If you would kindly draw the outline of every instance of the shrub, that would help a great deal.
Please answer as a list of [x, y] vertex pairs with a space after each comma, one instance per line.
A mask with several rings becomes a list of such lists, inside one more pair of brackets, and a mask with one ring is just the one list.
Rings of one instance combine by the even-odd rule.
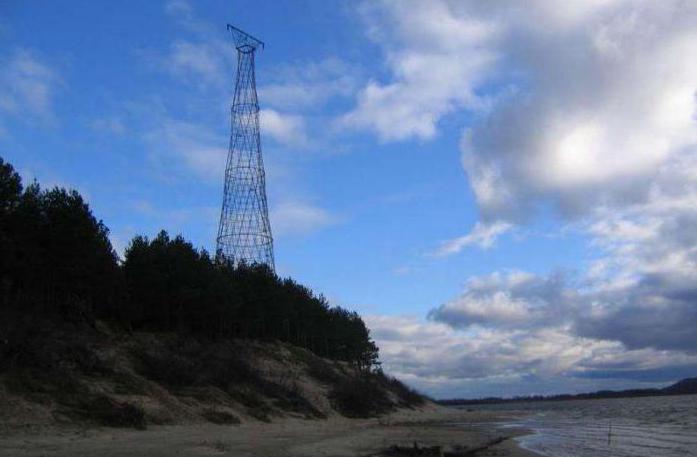
[[83, 408], [82, 415], [101, 425], [113, 427], [120, 427], [133, 428], [141, 430], [146, 430], [146, 421], [143, 409], [130, 403], [120, 403], [110, 399], [102, 395], [98, 395], [83, 403]]
[[330, 394], [330, 398], [335, 409], [341, 414], [347, 417], [356, 418], [366, 418], [385, 413], [393, 408], [386, 391], [379, 383], [375, 375], [369, 373], [356, 376], [342, 382], [333, 389]]
[[228, 390], [231, 385], [260, 384], [262, 381], [257, 373], [250, 364], [249, 358], [244, 349], [229, 342], [223, 342], [223, 343], [210, 346], [205, 352], [199, 353], [197, 357], [199, 374], [199, 382], [201, 383], [214, 385], [224, 390]]
[[189, 359], [173, 352], [166, 350], [157, 352], [141, 351], [137, 351], [135, 355], [139, 362], [137, 368], [140, 373], [150, 379], [159, 382], [168, 387], [180, 387], [189, 386], [195, 383], [196, 379], [196, 365]]
[[415, 406], [420, 406], [425, 403], [426, 399], [422, 394], [393, 377], [386, 376], [380, 372], [378, 375], [381, 379], [384, 385], [398, 397], [400, 406], [403, 406], [411, 408]]
[[320, 357], [305, 349], [304, 349], [298, 347], [290, 346], [288, 348], [293, 355], [295, 359], [307, 366], [309, 376], [323, 383], [332, 386], [342, 381], [342, 377], [332, 363]]
[[325, 418], [326, 416], [312, 405], [306, 398], [302, 396], [301, 392], [296, 383], [294, 383], [289, 386], [264, 380], [261, 384], [262, 391], [265, 395], [274, 399], [274, 403], [283, 410], [290, 411], [301, 414], [306, 418]]
[[271, 410], [264, 399], [252, 390], [247, 388], [232, 387], [228, 392], [232, 398], [233, 398], [245, 407], [246, 413], [259, 420], [265, 422], [270, 422], [269, 414], [271, 413]]

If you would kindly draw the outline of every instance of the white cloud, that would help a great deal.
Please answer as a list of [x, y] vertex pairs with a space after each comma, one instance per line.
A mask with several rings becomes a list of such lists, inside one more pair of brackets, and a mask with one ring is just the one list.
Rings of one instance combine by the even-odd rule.
[[304, 118], [297, 115], [281, 113], [271, 109], [264, 109], [260, 111], [260, 126], [263, 135], [267, 135], [282, 144], [290, 146], [305, 147], [308, 143]]
[[202, 91], [216, 91], [218, 99], [223, 92], [224, 87], [230, 84], [236, 61], [236, 52], [231, 42], [223, 29], [197, 17], [190, 2], [183, 0], [170, 0], [164, 4], [164, 12], [179, 26], [189, 32], [189, 38], [173, 40], [165, 52], [148, 48], [138, 49], [137, 53], [145, 64], [158, 70], [173, 75], [178, 79], [195, 87]]
[[270, 211], [270, 217], [273, 233], [275, 237], [298, 236], [304, 236], [334, 224], [338, 222], [338, 218], [323, 208], [305, 202], [297, 201], [286, 201], [272, 207]]
[[[150, 149], [152, 158], [161, 163], [160, 170], [168, 176], [178, 172], [193, 173], [199, 177], [211, 183], [221, 183], [224, 175], [227, 153], [227, 140], [225, 135], [212, 132], [204, 127], [193, 123], [166, 118], [162, 118], [153, 128], [143, 136]], [[183, 171], [180, 162], [184, 165]]]
[[[648, 349], [628, 351], [618, 342], [574, 336], [563, 326], [552, 325], [528, 331], [523, 330], [476, 327], [465, 331], [456, 329], [440, 322], [426, 321], [407, 316], [370, 315], [365, 318], [377, 343], [386, 371], [437, 397], [476, 397], [492, 395], [504, 396], [588, 391], [615, 385], [622, 387], [640, 384], [632, 380], [637, 370], [659, 370], [676, 366], [697, 366], [697, 357]], [[602, 383], [595, 380], [602, 376]]]
[[[272, 72], [265, 73], [263, 80], [267, 82], [258, 88], [260, 104], [263, 108], [260, 112], [260, 122], [263, 138], [268, 138], [285, 146], [316, 150], [329, 139], [328, 117], [320, 112], [327, 107], [327, 102], [336, 97], [345, 97], [354, 93], [356, 86], [356, 68], [335, 57], [329, 57], [316, 61], [294, 62], [276, 65]], [[199, 89], [210, 103], [202, 99], [196, 102], [210, 110], [211, 103], [217, 107], [229, 89], [233, 87], [237, 60], [237, 53], [232, 43], [224, 33], [197, 17], [191, 3], [181, 0], [174, 0], [166, 3], [165, 10], [168, 15], [192, 32], [190, 39], [173, 41], [165, 53], [140, 49], [139, 53], [146, 63], [174, 76], [180, 81]], [[335, 150], [341, 147], [321, 148]]]
[[165, 3], [165, 12], [169, 15], [176, 17], [191, 18], [193, 14], [191, 5], [187, 1], [183, 0], [171, 0]]
[[195, 33], [209, 33], [211, 29], [211, 25], [197, 18], [191, 5], [191, 3], [185, 0], [171, 0], [165, 3], [164, 8], [165, 13], [174, 20], [182, 27]]
[[171, 44], [169, 52], [160, 63], [163, 67], [177, 76], [202, 87], [207, 87], [211, 86], [218, 89], [231, 77], [225, 74], [226, 60], [230, 58], [232, 50], [216, 39], [197, 43], [179, 40]]
[[316, 62], [298, 62], [292, 65], [280, 66], [274, 69], [274, 72], [266, 77], [271, 83], [259, 87], [259, 95], [264, 104], [278, 109], [291, 111], [318, 110], [322, 108], [328, 100], [334, 97], [345, 97], [353, 94], [357, 87], [356, 69], [340, 59], [334, 58], [327, 58]]
[[0, 74], [0, 116], [48, 122], [54, 121], [55, 116], [53, 110], [53, 99], [59, 79], [53, 70], [31, 51], [24, 49], [16, 49], [12, 54], [0, 57], [0, 64], [4, 70]]
[[370, 81], [359, 94], [356, 108], [343, 118], [343, 123], [375, 131], [382, 140], [398, 140], [413, 137], [424, 139], [435, 135], [439, 118], [455, 110], [476, 109], [478, 121], [462, 136], [463, 164], [485, 220], [522, 221], [543, 202], [555, 204], [567, 214], [585, 213], [600, 205], [620, 204], [643, 199], [649, 191], [656, 169], [697, 141], [694, 121], [697, 62], [686, 57], [697, 51], [697, 6], [686, 1], [567, 1], [563, 9], [547, 1], [527, 2], [524, 8], [517, 2], [442, 1], [424, 2], [381, 2], [364, 5], [364, 19], [371, 35], [383, 47], [391, 77], [387, 82]]
[[437, 123], [442, 116], [461, 108], [480, 109], [486, 104], [474, 90], [496, 63], [497, 55], [489, 44], [497, 39], [498, 27], [494, 22], [482, 20], [475, 15], [466, 13], [457, 14], [455, 4], [440, 1], [422, 2], [414, 1], [364, 3], [362, 15], [369, 29], [369, 33], [384, 49], [388, 67], [394, 79], [386, 84], [372, 79], [359, 93], [356, 108], [342, 117], [340, 123], [346, 126], [374, 131], [384, 141], [412, 138], [428, 139], [436, 135]]
[[429, 317], [457, 328], [465, 328], [478, 325], [496, 328], [523, 329], [548, 326], [553, 327], [567, 325], [572, 322], [580, 300], [579, 294], [568, 285], [564, 275], [560, 274], [543, 277], [520, 271], [513, 271], [505, 274], [496, 272], [490, 275], [470, 278], [467, 282], [465, 289], [459, 297], [431, 311]]
[[[534, 356], [586, 376], [629, 376], [625, 368], [601, 373], [590, 369], [584, 350], [611, 347], [614, 361], [623, 360], [637, 370], [669, 368], [669, 364], [694, 363], [697, 289], [697, 127], [695, 120], [697, 76], [697, 30], [696, 2], [623, 0], [565, 2], [564, 9], [549, 1], [511, 2], [443, 1], [425, 2], [382, 2], [370, 7], [369, 33], [382, 43], [391, 75], [387, 82], [371, 82], [360, 92], [356, 108], [343, 119], [350, 125], [374, 131], [381, 140], [426, 139], [436, 134], [438, 120], [454, 110], [475, 110], [474, 120], [464, 131], [461, 142], [462, 160], [482, 218], [469, 234], [443, 244], [438, 253], [446, 255], [478, 243], [487, 246], [501, 232], [552, 209], [589, 237], [593, 258], [590, 268], [577, 277], [493, 275], [469, 280], [462, 295], [432, 311], [431, 317], [458, 329], [452, 341], [465, 345], [482, 337], [482, 328], [501, 338], [487, 355], [515, 373], [532, 373], [527, 364]], [[628, 354], [640, 354], [651, 367], [625, 361]], [[548, 352], [550, 347], [569, 349], [571, 356]], [[465, 359], [453, 363], [468, 366], [477, 364]]]
[[433, 254], [438, 257], [443, 257], [455, 254], [459, 252], [466, 247], [474, 245], [484, 249], [490, 248], [495, 242], [497, 238], [511, 229], [512, 225], [506, 222], [496, 222], [488, 224], [477, 222], [471, 231], [466, 235], [444, 242]]
[[[550, 344], [568, 350], [569, 358], [556, 362], [565, 370], [547, 372], [539, 385], [560, 382], [575, 391], [584, 384], [578, 379], [625, 382], [624, 388], [633, 380], [672, 381], [697, 369], [697, 337], [693, 329], [697, 324], [697, 234], [697, 182], [694, 178], [697, 168], [687, 152], [679, 162], [664, 166], [660, 169], [647, 201], [603, 210], [588, 216], [579, 224], [591, 237], [597, 255], [590, 268], [573, 281], [566, 275], [541, 276], [522, 272], [498, 273], [469, 279], [461, 295], [431, 311], [429, 317], [439, 323], [449, 325], [463, 343], [478, 337], [482, 327], [495, 334], [517, 335], [515, 346], [524, 345], [530, 353], [512, 352], [505, 344], [488, 355], [493, 358], [507, 361], [503, 365], [520, 376], [506, 384], [511, 391], [502, 390], [506, 395], [522, 386], [520, 377], [532, 373], [522, 362], [536, 353], [542, 358], [560, 358], [546, 352]], [[463, 384], [452, 377], [441, 381], [416, 379], [434, 390]], [[475, 362], [464, 358], [452, 366], [461, 364], [464, 372]], [[591, 356], [575, 357], [590, 346], [607, 349], [594, 349]], [[483, 387], [469, 383], [467, 388], [478, 389]]]
[[[432, 310], [428, 316], [432, 321], [447, 325], [468, 344], [471, 338], [481, 338], [481, 333], [509, 336], [517, 341], [514, 353], [505, 345], [491, 348], [489, 356], [507, 361], [507, 368], [522, 376], [529, 367], [524, 361], [538, 353], [540, 360], [551, 357], [564, 359], [546, 361], [557, 368], [546, 373], [550, 375], [570, 374], [574, 376], [631, 379], [640, 370], [654, 370], [653, 376], [664, 376], [678, 365], [691, 365], [697, 370], [697, 336], [693, 330], [697, 322], [697, 313], [694, 307], [696, 270], [694, 262], [688, 271], [667, 271], [660, 267], [618, 287], [608, 287], [607, 277], [589, 281], [582, 288], [562, 274], [541, 276], [523, 272], [496, 273], [486, 276], [470, 278], [460, 296]], [[602, 352], [602, 359], [595, 353], [588, 355], [582, 348], [612, 348], [611, 354]], [[552, 354], [548, 352], [553, 345], [561, 352]]]
[[560, 23], [551, 4], [539, 3], [515, 15], [504, 15], [505, 34], [498, 49], [511, 63], [511, 70], [525, 76], [517, 91], [493, 108], [489, 115], [466, 132], [462, 140], [463, 163], [485, 219], [525, 220], [541, 201], [556, 205], [564, 214], [584, 215], [600, 206], [621, 206], [646, 199], [659, 168], [694, 145], [697, 139], [694, 122], [695, 94], [697, 87], [697, 63], [684, 57], [697, 51], [697, 9], [694, 4], [674, 2], [619, 2], [599, 4], [567, 14]]

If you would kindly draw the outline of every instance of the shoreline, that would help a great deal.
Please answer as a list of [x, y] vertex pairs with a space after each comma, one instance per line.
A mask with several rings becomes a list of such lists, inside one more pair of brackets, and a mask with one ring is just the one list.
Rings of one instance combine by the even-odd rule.
[[0, 439], [0, 457], [18, 456], [37, 457], [47, 455], [62, 457], [94, 456], [107, 457], [134, 456], [201, 456], [210, 455], [244, 457], [333, 457], [374, 456], [394, 445], [412, 446], [415, 441], [420, 447], [441, 446], [445, 448], [463, 446], [472, 451], [472, 456], [527, 457], [539, 457], [539, 455], [522, 447], [515, 438], [528, 433], [525, 429], [500, 427], [501, 422], [514, 419], [510, 414], [481, 411], [465, 411], [435, 406], [419, 410], [403, 410], [375, 419], [349, 419], [335, 416], [325, 420], [283, 419], [270, 423], [245, 423], [238, 425], [199, 424], [156, 426], [144, 431], [104, 428], [74, 429], [53, 428], [5, 433]]

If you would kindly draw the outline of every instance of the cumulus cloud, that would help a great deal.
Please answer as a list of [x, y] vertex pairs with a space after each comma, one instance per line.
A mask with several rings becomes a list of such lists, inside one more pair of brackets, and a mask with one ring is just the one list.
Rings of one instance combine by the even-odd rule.
[[[482, 339], [482, 335], [495, 335], [506, 340], [516, 340], [514, 354], [506, 344], [491, 348], [490, 358], [505, 360], [505, 367], [519, 375], [529, 374], [530, 367], [524, 363], [537, 354], [548, 369], [544, 374], [598, 378], [639, 379], [642, 371], [648, 370], [644, 378], [658, 380], [665, 373], [688, 366], [697, 369], [697, 336], [694, 331], [697, 320], [695, 283], [679, 281], [669, 283], [663, 278], [644, 276], [616, 287], [607, 287], [607, 281], [588, 281], [582, 289], [563, 274], [544, 276], [515, 271], [470, 278], [460, 296], [430, 311], [428, 317], [432, 322], [449, 327], [448, 333], [455, 342], [459, 336], [465, 344], [472, 338]], [[472, 368], [472, 361], [462, 359], [462, 370], [476, 373], [481, 367]], [[553, 346], [561, 352], [549, 352]]]
[[445, 323], [456, 328], [463, 328], [475, 325], [491, 326], [500, 328], [507, 327], [519, 329], [537, 327], [554, 326], [566, 324], [565, 320], [571, 317], [567, 311], [575, 306], [578, 299], [576, 292], [567, 286], [562, 273], [546, 277], [541, 277], [525, 272], [515, 271], [504, 274], [496, 273], [482, 277], [473, 277], [468, 280], [464, 292], [457, 298], [431, 311], [428, 316], [434, 320]]
[[529, 330], [519, 329], [505, 329], [476, 325], [466, 330], [458, 329], [438, 321], [425, 321], [415, 317], [372, 315], [365, 318], [381, 351], [381, 357], [387, 370], [419, 388], [439, 397], [465, 396], [474, 397], [494, 395], [503, 396], [587, 391], [614, 386], [625, 389], [627, 385], [641, 386], [640, 381], [653, 385], [674, 379], [665, 377], [666, 373], [684, 373], [697, 368], [697, 356], [649, 349], [627, 350], [620, 342], [576, 336], [563, 325], [543, 326]]
[[297, 115], [281, 113], [271, 109], [264, 109], [260, 111], [260, 127], [263, 134], [284, 145], [302, 147], [308, 144], [308, 137], [305, 130], [306, 128], [304, 118]]
[[54, 119], [53, 106], [53, 99], [59, 79], [53, 70], [37, 56], [29, 50], [23, 49], [17, 49], [9, 55], [0, 56], [0, 64], [4, 68], [0, 76], [0, 117], [10, 117], [49, 122]]
[[[696, 136], [694, 120], [697, 63], [684, 57], [697, 51], [697, 6], [683, 2], [640, 2], [610, 1], [582, 8], [561, 18], [553, 5], [545, 2], [535, 3], [527, 10], [505, 16], [505, 34], [497, 48], [506, 58], [513, 70], [523, 75], [516, 91], [495, 106], [486, 117], [465, 132], [462, 142], [462, 159], [484, 219], [525, 220], [541, 201], [556, 205], [565, 215], [586, 215], [598, 206], [621, 206], [646, 199], [656, 178], [656, 171], [695, 144]], [[484, 11], [486, 18], [493, 12]]]
[[[655, 2], [622, 0], [565, 2], [564, 7], [542, 0], [527, 2], [383, 2], [371, 7], [367, 25], [378, 24], [368, 32], [383, 45], [391, 78], [386, 82], [370, 81], [358, 95], [356, 107], [343, 118], [349, 125], [374, 131], [381, 140], [427, 139], [437, 133], [438, 121], [455, 110], [469, 110], [475, 115], [461, 136], [461, 162], [475, 196], [481, 219], [470, 233], [443, 244], [437, 254], [449, 255], [471, 245], [488, 246], [499, 234], [552, 209], [589, 238], [590, 267], [576, 275], [533, 275], [526, 273], [498, 273], [468, 280], [462, 295], [430, 311], [431, 324], [447, 325], [454, 340], [466, 345], [471, 338], [482, 338], [482, 328], [501, 339], [488, 355], [519, 374], [532, 373], [520, 348], [531, 347], [543, 358], [560, 359], [547, 351], [550, 345], [585, 355], [565, 358], [563, 373], [578, 373], [589, 378], [648, 373], [694, 366], [697, 314], [697, 135], [695, 120], [695, 92], [697, 88], [697, 61], [688, 57], [697, 53], [697, 3], [676, 1]], [[456, 362], [466, 367], [478, 364], [465, 359]], [[583, 350], [593, 346], [592, 357]]]
[[334, 112], [343, 100], [353, 95], [358, 87], [357, 75], [359, 71], [356, 66], [336, 57], [328, 57], [315, 61], [295, 61], [275, 66], [274, 71], [264, 75], [264, 84], [258, 87], [259, 99], [262, 107], [261, 124], [264, 134], [285, 146], [318, 152], [338, 151], [347, 148], [347, 143], [337, 144], [334, 135], [336, 131]]
[[470, 278], [460, 296], [432, 310], [427, 316], [431, 319], [461, 330], [479, 326], [497, 329], [530, 330], [544, 328], [563, 327], [577, 336], [620, 342], [626, 347], [634, 349], [681, 350], [689, 352], [697, 352], [697, 337], [692, 330], [697, 322], [697, 311], [694, 306], [695, 289], [693, 282], [669, 281], [662, 277], [644, 276], [620, 287], [608, 288], [606, 282], [591, 283], [581, 290], [562, 274], [543, 276], [522, 272], [510, 272], [506, 274], [496, 273], [487, 276]]
[[428, 139], [435, 135], [438, 119], [458, 108], [480, 109], [486, 102], [475, 92], [497, 60], [496, 51], [487, 44], [495, 42], [499, 31], [496, 23], [483, 20], [470, 13], [468, 5], [442, 2], [368, 2], [363, 5], [362, 16], [367, 24], [370, 36], [384, 48], [388, 68], [394, 79], [386, 84], [373, 79], [359, 92], [355, 109], [343, 116], [339, 122], [345, 126], [372, 130], [384, 141], [412, 138]]
[[615, 0], [600, 2], [566, 2], [564, 10], [547, 1], [519, 2], [372, 2], [363, 8], [370, 35], [382, 44], [392, 79], [388, 82], [371, 81], [359, 92], [356, 108], [342, 118], [346, 124], [375, 131], [382, 140], [431, 137], [436, 133], [438, 120], [457, 109], [474, 109], [480, 120], [465, 132], [462, 142], [463, 164], [485, 220], [524, 220], [541, 200], [548, 200], [569, 215], [590, 210], [599, 204], [621, 204], [646, 198], [656, 169], [696, 142], [694, 120], [697, 62], [686, 57], [697, 50], [697, 5], [676, 1], [656, 2]]
[[652, 346], [671, 350], [696, 351], [697, 338], [688, 327], [697, 323], [697, 204], [697, 162], [694, 151], [685, 153], [658, 169], [649, 195], [644, 202], [601, 211], [589, 219], [587, 229], [602, 254], [587, 273], [589, 282], [594, 285], [598, 297], [594, 312], [578, 323], [579, 333], [598, 338], [617, 338], [630, 347]]

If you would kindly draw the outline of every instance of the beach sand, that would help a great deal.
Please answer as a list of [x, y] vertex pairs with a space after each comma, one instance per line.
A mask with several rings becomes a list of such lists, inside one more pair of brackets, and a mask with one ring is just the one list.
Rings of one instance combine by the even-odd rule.
[[[204, 424], [169, 426], [154, 426], [145, 431], [105, 428], [84, 430], [51, 428], [5, 431], [0, 438], [0, 457], [40, 456], [75, 457], [156, 456], [166, 457], [181, 456], [289, 457], [352, 456], [371, 456], [393, 445], [410, 446], [415, 442], [420, 446], [448, 446], [486, 447], [474, 455], [478, 456], [519, 457], [536, 455], [519, 448], [513, 438], [526, 432], [522, 430], [498, 428], [495, 423], [508, 419], [500, 414], [478, 411], [466, 411], [434, 406], [421, 411], [404, 410], [378, 419], [348, 419], [336, 417], [325, 420], [284, 419], [269, 423], [247, 423], [239, 425], [223, 425]], [[487, 444], [501, 437], [507, 438], [500, 443], [487, 448]]]

